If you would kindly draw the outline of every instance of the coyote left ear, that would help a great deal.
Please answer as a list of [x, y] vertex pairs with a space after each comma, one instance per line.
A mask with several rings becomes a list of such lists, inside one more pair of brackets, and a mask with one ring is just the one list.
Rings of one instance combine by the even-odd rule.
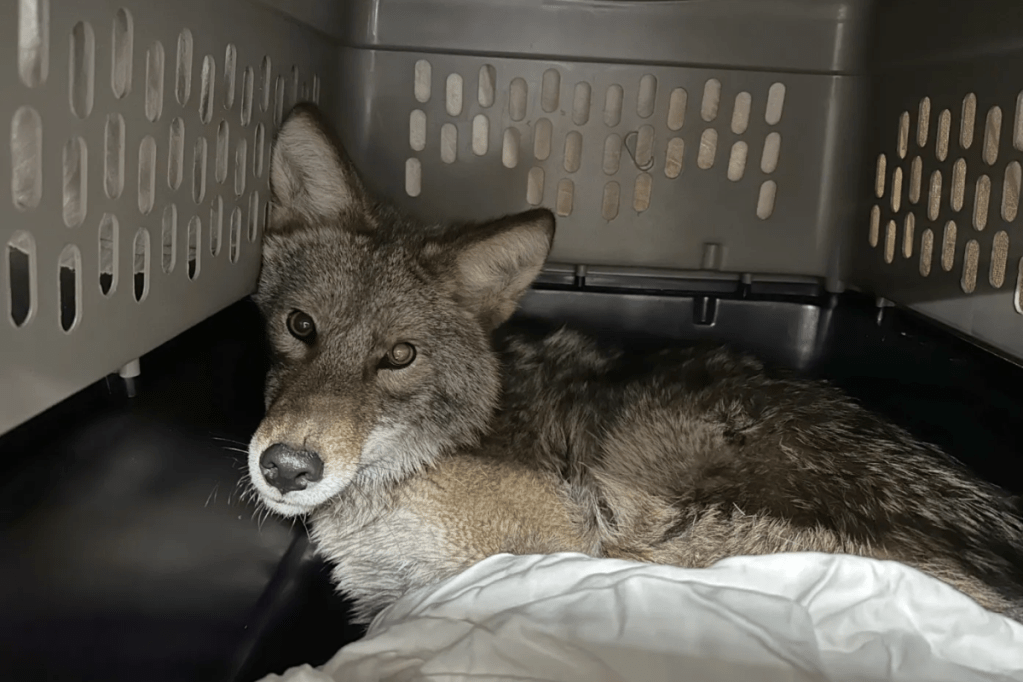
[[311, 104], [300, 104], [293, 109], [284, 122], [274, 143], [271, 159], [270, 178], [271, 189], [274, 199], [274, 226], [293, 219], [313, 223], [337, 219], [343, 213], [361, 209], [364, 203], [364, 192], [360, 178], [330, 131], [319, 109]]
[[450, 271], [454, 297], [480, 320], [481, 324], [489, 331], [503, 323], [512, 315], [520, 299], [540, 272], [552, 247], [555, 230], [555, 217], [548, 209], [536, 209], [503, 218], [465, 232], [450, 246], [454, 251], [454, 262]]

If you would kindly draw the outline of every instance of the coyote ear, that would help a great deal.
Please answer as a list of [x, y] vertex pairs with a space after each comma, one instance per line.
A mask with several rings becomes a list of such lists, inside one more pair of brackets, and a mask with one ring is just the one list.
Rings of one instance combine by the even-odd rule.
[[288, 221], [318, 222], [337, 219], [341, 214], [362, 207], [364, 192], [360, 178], [335, 139], [319, 109], [313, 105], [304, 103], [296, 106], [288, 115], [277, 135], [271, 157], [270, 181], [274, 207], [273, 226], [279, 226]]
[[456, 300], [478, 317], [482, 325], [489, 331], [503, 323], [512, 315], [520, 299], [539, 273], [552, 247], [555, 230], [555, 217], [548, 209], [537, 209], [499, 219], [466, 232], [455, 246], [453, 273], [453, 286]]

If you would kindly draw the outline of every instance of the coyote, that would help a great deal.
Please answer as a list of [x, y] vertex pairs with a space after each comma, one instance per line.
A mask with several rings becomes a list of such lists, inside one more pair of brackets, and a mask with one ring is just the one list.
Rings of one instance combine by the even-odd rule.
[[479, 224], [425, 224], [372, 197], [318, 109], [304, 103], [289, 113], [274, 142], [271, 165], [272, 213], [264, 234], [262, 267], [255, 298], [264, 318], [273, 356], [266, 386], [266, 415], [250, 442], [248, 468], [259, 502], [283, 516], [309, 515], [311, 538], [331, 567], [336, 587], [354, 601], [358, 623], [366, 623], [406, 591], [442, 580], [493, 554], [572, 552], [689, 567], [705, 567], [727, 556], [785, 552], [847, 553], [903, 562], [949, 583], [992, 611], [1023, 619], [1023, 521], [1017, 499], [974, 476], [941, 451], [874, 415], [829, 384], [766, 368], [758, 359], [722, 348], [678, 348], [638, 354], [607, 347], [567, 328], [517, 324], [508, 320], [547, 259], [555, 234], [555, 215], [541, 208]]

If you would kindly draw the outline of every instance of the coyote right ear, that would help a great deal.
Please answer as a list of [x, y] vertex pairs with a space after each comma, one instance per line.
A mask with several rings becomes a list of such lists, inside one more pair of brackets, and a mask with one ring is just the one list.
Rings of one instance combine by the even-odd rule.
[[360, 210], [364, 204], [364, 190], [360, 178], [330, 131], [324, 118], [316, 106], [304, 103], [296, 106], [285, 120], [274, 143], [271, 158], [270, 181], [274, 202], [273, 225], [296, 219], [310, 224], [335, 220], [345, 213]]

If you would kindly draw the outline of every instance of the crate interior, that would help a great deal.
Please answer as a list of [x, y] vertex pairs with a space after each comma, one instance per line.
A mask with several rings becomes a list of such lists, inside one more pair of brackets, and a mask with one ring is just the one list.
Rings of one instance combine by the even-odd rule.
[[1023, 88], [1008, 76], [1023, 57], [1023, 9], [1011, 2], [831, 1], [612, 2], [459, 0], [289, 3], [251, 0], [157, 4], [20, 0], [0, 8], [9, 56], [0, 72], [12, 140], [0, 176], [13, 201], [0, 204], [5, 251], [0, 262], [0, 449], [7, 471], [0, 486], [0, 621], [5, 669], [19, 679], [251, 680], [305, 662], [320, 663], [358, 635], [298, 522], [258, 517], [238, 486], [249, 436], [261, 419], [265, 350], [259, 317], [250, 301], [268, 203], [269, 144], [288, 107], [301, 100], [318, 100], [374, 192], [429, 220], [476, 219], [544, 204], [559, 215], [555, 252], [519, 314], [559, 320], [639, 346], [713, 339], [751, 350], [770, 361], [831, 380], [915, 434], [943, 446], [986, 478], [1023, 494], [1017, 415], [1023, 407], [1023, 238], [1017, 217], [1023, 157]]

